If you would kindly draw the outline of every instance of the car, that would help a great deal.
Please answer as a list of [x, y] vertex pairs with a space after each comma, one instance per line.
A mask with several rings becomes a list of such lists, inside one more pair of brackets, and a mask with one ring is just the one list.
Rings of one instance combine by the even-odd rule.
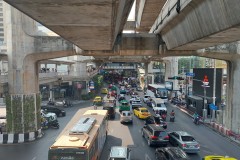
[[125, 94], [120, 94], [119, 98], [118, 99], [119, 102], [123, 100], [126, 100], [125, 96], [123, 95]]
[[227, 156], [213, 155], [207, 155], [209, 156], [205, 156], [205, 157], [201, 159], [204, 160], [238, 160], [235, 158]]
[[120, 115], [120, 122], [123, 123], [133, 123], [133, 119], [132, 114], [130, 111], [122, 111]]
[[147, 144], [150, 146], [154, 145], [159, 146], [164, 146], [166, 147], [169, 141], [169, 137], [167, 132], [159, 125], [155, 124], [147, 124], [146, 126], [145, 124], [141, 130], [142, 137], [146, 139], [147, 140]]
[[108, 112], [108, 118], [110, 119], [114, 119], [115, 117], [115, 112], [116, 114], [115, 107], [114, 103], [106, 102], [103, 104], [103, 110], [107, 110]]
[[159, 125], [165, 129], [167, 129], [167, 123], [158, 115], [151, 115], [153, 116], [149, 116], [149, 117], [145, 119], [145, 125], [148, 124], [155, 124]]
[[138, 118], [142, 119], [145, 119], [150, 116], [151, 116], [151, 115], [147, 108], [143, 107], [139, 108], [135, 108], [133, 111], [135, 116], [136, 115]]
[[150, 95], [144, 95], [144, 97], [142, 99], [143, 102], [146, 103], [147, 103], [147, 100], [148, 102], [151, 97]]
[[106, 88], [102, 88], [101, 91], [102, 94], [108, 94], [108, 89]]
[[127, 93], [126, 90], [120, 90], [120, 94], [126, 94]]
[[152, 98], [152, 107], [154, 112], [166, 111], [165, 112], [167, 111], [167, 108], [165, 104], [164, 105], [164, 100], [160, 98]]
[[131, 158], [131, 151], [128, 147], [118, 146], [112, 146], [110, 152], [110, 154], [108, 160], [130, 160]]
[[129, 100], [130, 103], [132, 103], [132, 101], [139, 101], [140, 104], [141, 102], [140, 97], [137, 95], [132, 95], [130, 99]]
[[131, 104], [140, 105], [141, 107], [142, 104], [140, 99], [134, 99], [136, 100], [132, 100], [131, 103]]
[[173, 131], [175, 132], [170, 132], [169, 135], [169, 142], [174, 146], [176, 146], [180, 148], [187, 153], [198, 153], [200, 150], [200, 144], [196, 141], [194, 137], [188, 133], [184, 131]]
[[42, 109], [47, 112], [51, 112], [56, 114], [58, 118], [59, 117], [63, 117], [67, 115], [66, 114], [65, 110], [62, 109], [57, 107], [49, 106], [41, 106], [41, 110]]
[[132, 111], [137, 108], [141, 108], [144, 107], [140, 104], [136, 103], [133, 103], [129, 106], [131, 106], [131, 111]]
[[94, 102], [102, 102], [102, 97], [98, 96], [96, 96], [93, 101]]
[[142, 87], [137, 87], [136, 90], [140, 92], [143, 91]]
[[157, 148], [155, 152], [155, 159], [158, 160], [190, 160], [189, 156], [181, 149], [177, 147], [164, 147], [162, 148]]

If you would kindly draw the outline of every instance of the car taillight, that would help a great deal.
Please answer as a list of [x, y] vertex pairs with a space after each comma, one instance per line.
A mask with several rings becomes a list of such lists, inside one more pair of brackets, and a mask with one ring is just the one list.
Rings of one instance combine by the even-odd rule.
[[165, 136], [164, 139], [169, 139], [169, 136]]
[[156, 136], [151, 136], [151, 139], [158, 139], [158, 137]]
[[182, 147], [186, 147], [186, 144], [182, 144]]

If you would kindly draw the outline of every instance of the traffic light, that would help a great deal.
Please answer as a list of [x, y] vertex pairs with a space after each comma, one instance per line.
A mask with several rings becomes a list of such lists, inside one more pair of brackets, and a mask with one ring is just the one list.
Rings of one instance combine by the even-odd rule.
[[183, 77], [175, 76], [173, 77], [168, 77], [168, 79], [177, 80], [184, 80], [184, 78]]

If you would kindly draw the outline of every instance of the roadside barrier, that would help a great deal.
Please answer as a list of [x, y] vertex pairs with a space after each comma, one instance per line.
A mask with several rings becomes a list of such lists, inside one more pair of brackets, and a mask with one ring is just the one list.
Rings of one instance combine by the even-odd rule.
[[40, 128], [38, 131], [26, 133], [22, 134], [24, 133], [16, 134], [0, 134], [0, 144], [7, 144], [18, 143], [22, 143], [36, 140], [37, 139], [42, 137], [43, 135], [43, 133]]

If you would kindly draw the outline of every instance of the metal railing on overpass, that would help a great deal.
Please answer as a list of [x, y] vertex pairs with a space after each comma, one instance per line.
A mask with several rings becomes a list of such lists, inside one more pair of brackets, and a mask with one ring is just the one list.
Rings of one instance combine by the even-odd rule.
[[101, 68], [106, 69], [136, 69], [136, 66], [104, 66]]

